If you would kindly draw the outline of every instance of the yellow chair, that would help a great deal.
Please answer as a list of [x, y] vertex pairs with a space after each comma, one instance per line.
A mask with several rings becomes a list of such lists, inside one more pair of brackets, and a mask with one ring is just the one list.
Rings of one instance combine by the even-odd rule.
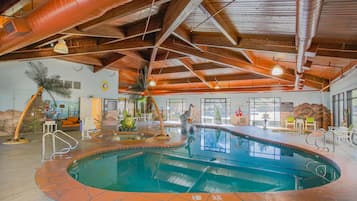
[[285, 126], [287, 129], [289, 125], [292, 125], [294, 129], [295, 127], [295, 118], [293, 116], [289, 116], [285, 121]]
[[305, 128], [307, 131], [308, 126], [312, 126], [315, 131], [316, 129], [316, 123], [313, 117], [307, 117], [305, 121]]

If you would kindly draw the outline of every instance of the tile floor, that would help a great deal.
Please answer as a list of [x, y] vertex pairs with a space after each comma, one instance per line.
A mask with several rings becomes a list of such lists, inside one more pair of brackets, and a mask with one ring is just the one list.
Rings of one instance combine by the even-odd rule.
[[[357, 177], [356, 173], [357, 167], [357, 147], [353, 147], [343, 143], [338, 144], [334, 153], [330, 152], [316, 151], [319, 153], [337, 162], [340, 166], [342, 170], [341, 179], [331, 184], [326, 185], [322, 187], [298, 191], [291, 191], [279, 193], [246, 193], [210, 194], [160, 194], [111, 192], [84, 186], [70, 178], [68, 174], [61, 175], [69, 164], [76, 158], [100, 151], [111, 149], [129, 148], [129, 146], [140, 146], [140, 144], [119, 144], [108, 146], [104, 146], [99, 142], [90, 142], [92, 141], [81, 142], [80, 148], [76, 153], [72, 153], [73, 159], [56, 160], [52, 162], [45, 163], [41, 163], [41, 135], [27, 135], [32, 143], [21, 145], [6, 145], [0, 144], [0, 201], [41, 201], [58, 200], [62, 201], [69, 200], [73, 201], [90, 200], [98, 200], [102, 201], [111, 200], [133, 201], [134, 200], [199, 200], [253, 200], [257, 201], [280, 200], [307, 200], [305, 201], [323, 200], [354, 201], [357, 194]], [[232, 127], [224, 126], [228, 129], [254, 137], [262, 138], [283, 143], [289, 143], [316, 152], [314, 148], [305, 145], [305, 137], [292, 134], [282, 134], [251, 127]], [[177, 146], [184, 139], [177, 137], [161, 146]], [[70, 134], [79, 138], [79, 132], [73, 132]], [[150, 144], [144, 146], [155, 146], [154, 141]], [[4, 141], [6, 138], [1, 137], [0, 141]], [[35, 180], [35, 174], [37, 180], [38, 186]], [[48, 198], [49, 195], [53, 199]]]

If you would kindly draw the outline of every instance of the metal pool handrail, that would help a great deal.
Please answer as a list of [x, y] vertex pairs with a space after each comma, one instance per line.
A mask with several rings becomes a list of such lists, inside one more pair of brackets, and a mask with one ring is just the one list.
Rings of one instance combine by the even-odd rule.
[[[52, 132], [45, 133], [42, 137], [42, 161], [48, 160], [46, 158], [46, 137], [50, 135], [52, 136], [52, 153], [49, 158], [49, 160], [52, 160], [56, 155], [60, 155], [68, 153], [72, 150], [76, 149], [78, 147], [79, 143], [79, 141], [74, 138], [66, 133], [60, 130], [56, 130], [55, 132], [51, 133]], [[62, 150], [57, 151], [56, 148], [56, 139], [61, 141], [62, 142], [67, 145], [67, 147], [60, 149]], [[58, 134], [61, 134], [67, 137], [76, 143], [73, 145], [64, 139], [58, 136]]]

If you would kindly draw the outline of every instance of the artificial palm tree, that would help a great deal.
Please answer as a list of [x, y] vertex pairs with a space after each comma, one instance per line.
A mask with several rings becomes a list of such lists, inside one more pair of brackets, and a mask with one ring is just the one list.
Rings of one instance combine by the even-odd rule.
[[55, 99], [52, 93], [68, 98], [70, 97], [71, 91], [63, 86], [63, 82], [62, 84], [59, 80], [61, 76], [57, 75], [48, 76], [48, 68], [40, 62], [36, 63], [30, 62], [29, 61], [30, 69], [25, 71], [25, 74], [36, 83], [38, 88], [37, 91], [31, 98], [26, 105], [19, 119], [13, 138], [4, 143], [11, 144], [27, 143], [27, 140], [20, 138], [20, 130], [22, 126], [25, 117], [34, 102], [35, 102], [36, 98], [41, 97], [44, 89], [48, 93], [54, 102], [55, 108], [57, 105]]
[[130, 90], [138, 93], [133, 94], [131, 97], [131, 98], [136, 99], [145, 96], [149, 97], [151, 99], [158, 117], [160, 122], [160, 132], [159, 136], [167, 136], [165, 133], [164, 125], [161, 113], [157, 104], [154, 98], [153, 98], [149, 89], [148, 75], [147, 71], [147, 67], [143, 67], [145, 68], [140, 69], [139, 74], [136, 80], [136, 83], [130, 87]]

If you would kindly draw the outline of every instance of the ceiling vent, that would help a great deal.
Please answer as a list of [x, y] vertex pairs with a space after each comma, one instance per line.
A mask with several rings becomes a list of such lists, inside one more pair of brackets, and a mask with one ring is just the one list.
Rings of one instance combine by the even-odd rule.
[[10, 19], [10, 20], [4, 23], [3, 26], [4, 29], [7, 34], [10, 35], [16, 34], [17, 35], [22, 35], [27, 33], [31, 31], [31, 29], [29, 25], [28, 24], [25, 19]]

